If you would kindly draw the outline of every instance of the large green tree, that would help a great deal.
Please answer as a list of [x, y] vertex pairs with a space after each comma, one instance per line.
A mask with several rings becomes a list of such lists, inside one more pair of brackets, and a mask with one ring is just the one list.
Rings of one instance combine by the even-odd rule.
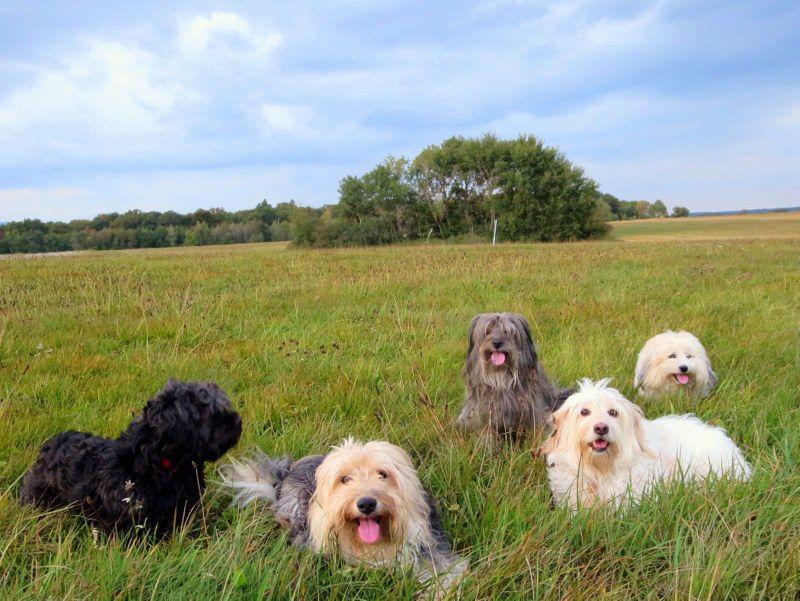
[[[362, 177], [349, 176], [341, 180], [338, 216], [353, 227], [340, 229], [356, 243], [371, 244], [421, 236], [428, 232], [444, 238], [463, 235], [489, 235], [495, 219], [499, 219], [501, 240], [569, 240], [603, 236], [606, 231], [604, 205], [598, 204], [597, 186], [553, 148], [546, 147], [533, 136], [523, 136], [511, 141], [500, 140], [492, 133], [477, 139], [452, 137], [440, 144], [427, 147], [412, 161], [390, 157]], [[331, 240], [333, 228], [328, 225], [325, 240]]]
[[348, 176], [342, 179], [339, 187], [340, 201], [336, 211], [337, 216], [355, 225], [341, 231], [355, 238], [353, 242], [368, 244], [392, 242], [403, 239], [413, 239], [419, 237], [427, 222], [428, 211], [410, 180], [412, 176], [407, 159], [389, 157], [362, 177]]
[[508, 144], [508, 157], [506, 167], [502, 172], [499, 181], [500, 193], [498, 206], [500, 229], [506, 239], [517, 240], [561, 241], [582, 239], [604, 235], [608, 228], [595, 219], [597, 187], [594, 181], [585, 177], [581, 169], [573, 166], [563, 155], [553, 148], [546, 147], [533, 136], [523, 136]]

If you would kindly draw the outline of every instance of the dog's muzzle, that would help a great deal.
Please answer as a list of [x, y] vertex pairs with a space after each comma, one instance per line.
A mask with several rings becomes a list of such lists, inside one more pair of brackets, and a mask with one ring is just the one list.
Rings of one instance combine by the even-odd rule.
[[503, 366], [507, 364], [508, 356], [506, 352], [501, 350], [499, 345], [498, 347], [496, 343], [492, 343], [494, 348], [491, 351], [486, 353], [487, 360], [491, 362], [495, 367], [499, 367]]
[[600, 453], [604, 452], [607, 450], [609, 443], [604, 437], [608, 434], [609, 428], [607, 424], [600, 422], [595, 424], [593, 428], [594, 433], [599, 437], [591, 442], [589, 444], [593, 451]]
[[378, 504], [377, 500], [371, 497], [362, 497], [356, 502], [356, 506], [363, 517], [358, 518], [359, 525], [358, 530], [359, 537], [363, 543], [372, 544], [378, 541], [381, 535], [381, 529], [380, 524], [381, 518], [373, 516]]
[[679, 365], [679, 373], [674, 374], [674, 377], [679, 384], [684, 385], [688, 384], [690, 380], [690, 376], [688, 373], [689, 368], [685, 365]]

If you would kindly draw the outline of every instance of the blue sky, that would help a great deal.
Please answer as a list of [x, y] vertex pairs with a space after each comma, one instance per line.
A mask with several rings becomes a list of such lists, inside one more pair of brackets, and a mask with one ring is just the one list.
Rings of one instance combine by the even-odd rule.
[[795, 0], [581, 0], [554, 2], [501, 0], [441, 2], [283, 0], [108, 3], [104, 1], [4, 0], [0, 5], [0, 222], [19, 219], [67, 220], [132, 209], [187, 212], [202, 208], [249, 209], [262, 200], [317, 206], [338, 202], [338, 180], [347, 175], [362, 175], [389, 155], [411, 157], [453, 135], [474, 137], [490, 131], [505, 139], [528, 133], [557, 148], [607, 192], [625, 200], [661, 200], [698, 211], [800, 206], [800, 3]]

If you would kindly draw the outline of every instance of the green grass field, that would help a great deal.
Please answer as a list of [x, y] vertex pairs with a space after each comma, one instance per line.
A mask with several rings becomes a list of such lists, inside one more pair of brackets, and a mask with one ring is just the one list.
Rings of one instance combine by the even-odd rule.
[[[653, 599], [796, 599], [800, 593], [800, 377], [799, 362], [800, 237], [777, 237], [751, 220], [726, 239], [715, 230], [699, 241], [703, 228], [690, 218], [686, 227], [663, 233], [665, 220], [636, 223], [636, 235], [650, 237], [645, 243], [619, 240], [568, 244], [442, 245], [299, 252], [277, 244], [98, 253], [29, 259], [10, 257], [0, 260], [0, 595], [1, 599], [349, 600], [413, 599], [418, 589], [413, 575], [348, 566], [287, 547], [284, 533], [261, 507], [232, 511], [228, 497], [212, 482], [195, 532], [157, 543], [94, 535], [84, 519], [61, 512], [46, 514], [17, 502], [19, 482], [45, 439], [69, 427], [114, 437], [170, 377], [216, 380], [244, 415], [244, 435], [233, 456], [259, 444], [269, 453], [303, 455], [322, 452], [346, 436], [388, 440], [407, 448], [436, 497], [456, 549], [470, 558], [471, 567], [461, 592], [464, 599]], [[492, 453], [451, 428], [464, 396], [460, 378], [470, 317], [485, 311], [514, 311], [530, 319], [545, 369], [563, 385], [582, 377], [609, 377], [631, 399], [635, 358], [647, 338], [667, 328], [693, 331], [707, 347], [721, 382], [709, 399], [640, 403], [648, 416], [689, 411], [728, 430], [756, 469], [751, 482], [667, 490], [623, 516], [601, 511], [578, 514], [551, 507], [544, 465], [530, 452], [536, 441]]]

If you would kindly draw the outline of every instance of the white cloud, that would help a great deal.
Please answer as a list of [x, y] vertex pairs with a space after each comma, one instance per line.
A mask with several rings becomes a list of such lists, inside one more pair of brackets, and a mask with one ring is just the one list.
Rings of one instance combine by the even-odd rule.
[[768, 119], [767, 125], [784, 134], [788, 140], [791, 136], [796, 144], [796, 136], [800, 134], [800, 102], [789, 102], [787, 105], [780, 108], [778, 113]]
[[164, 146], [166, 140], [176, 140], [180, 122], [175, 117], [177, 111], [197, 98], [192, 91], [169, 77], [169, 73], [163, 69], [159, 57], [138, 47], [100, 40], [91, 40], [82, 53], [66, 58], [58, 65], [40, 70], [27, 87], [16, 90], [0, 100], [0, 164], [18, 164], [33, 161], [48, 163], [52, 160], [91, 158], [106, 160], [116, 157], [145, 156]]
[[193, 59], [206, 59], [213, 55], [213, 60], [219, 60], [220, 55], [233, 55], [241, 59], [249, 55], [262, 60], [269, 57], [283, 42], [282, 34], [267, 31], [254, 27], [240, 15], [232, 13], [213, 12], [207, 15], [198, 15], [180, 22], [177, 43], [181, 52]]
[[307, 123], [309, 118], [308, 110], [303, 108], [286, 105], [270, 104], [262, 104], [260, 108], [261, 115], [265, 123], [270, 129], [285, 132], [303, 133], [308, 131]]
[[181, 89], [173, 83], [159, 80], [155, 73], [158, 61], [156, 56], [140, 49], [106, 41], [92, 41], [83, 54], [66, 59], [59, 67], [42, 70], [30, 87], [13, 93], [0, 102], [0, 127], [7, 131], [43, 124], [72, 124], [79, 127], [92, 123], [98, 129], [110, 129], [114, 132], [150, 130], [154, 128], [159, 116], [174, 105], [180, 96]]
[[[121, 36], [126, 43], [96, 37], [85, 40], [80, 51], [59, 59], [55, 65], [27, 65], [28, 78], [18, 77], [22, 83], [0, 98], [0, 165], [61, 162], [74, 163], [95, 159], [101, 162], [134, 160], [182, 162], [193, 159], [230, 157], [246, 140], [251, 150], [258, 145], [253, 128], [245, 123], [258, 120], [249, 108], [266, 90], [253, 93], [267, 75], [266, 68], [283, 36], [252, 24], [237, 14], [216, 12], [178, 22], [172, 43], [155, 44], [147, 35]], [[148, 50], [129, 38], [151, 40]], [[13, 64], [13, 71], [20, 73], [20, 64]], [[239, 126], [229, 125], [238, 118]]]

